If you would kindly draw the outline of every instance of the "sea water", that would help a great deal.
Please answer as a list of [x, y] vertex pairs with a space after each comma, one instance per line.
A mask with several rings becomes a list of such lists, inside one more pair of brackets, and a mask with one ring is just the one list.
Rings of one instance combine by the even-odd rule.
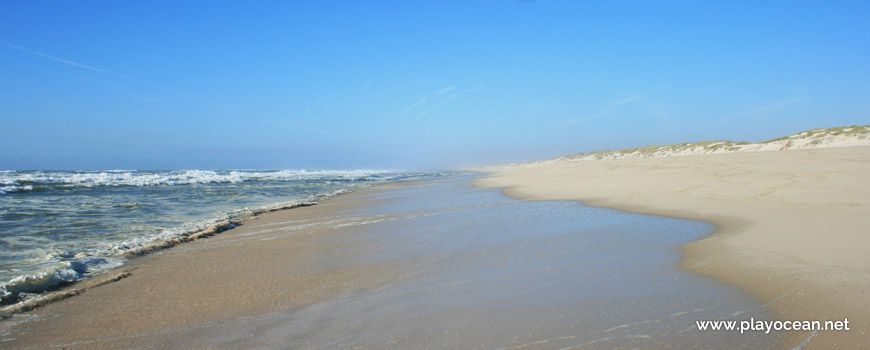
[[[357, 195], [354, 209], [338, 211], [327, 217], [304, 221], [308, 235], [312, 247], [322, 246], [334, 248], [310, 253], [333, 268], [372, 267], [365, 279], [382, 283], [362, 288], [350, 281], [346, 290], [309, 306], [283, 308], [264, 315], [170, 329], [153, 336], [152, 345], [197, 348], [320, 349], [385, 348], [442, 349], [762, 349], [776, 347], [779, 334], [699, 331], [695, 320], [773, 318], [764, 307], [770, 300], [757, 301], [738, 288], [725, 285], [679, 268], [680, 246], [703, 238], [714, 230], [712, 223], [629, 213], [610, 209], [585, 206], [575, 201], [527, 201], [506, 197], [497, 189], [478, 189], [467, 183], [474, 177], [453, 177]], [[257, 222], [240, 229], [253, 233], [248, 239], [272, 239], [271, 235], [283, 235], [271, 222]], [[284, 220], [287, 230], [300, 223]]]
[[173, 245], [204, 234], [213, 234], [232, 227], [243, 218], [260, 212], [308, 204], [363, 186], [385, 182], [436, 177], [444, 174], [387, 171], [283, 170], [222, 170], [139, 171], [131, 170], [88, 171], [7, 171], [0, 172], [0, 306], [16, 302], [42, 292], [124, 264], [131, 257]]

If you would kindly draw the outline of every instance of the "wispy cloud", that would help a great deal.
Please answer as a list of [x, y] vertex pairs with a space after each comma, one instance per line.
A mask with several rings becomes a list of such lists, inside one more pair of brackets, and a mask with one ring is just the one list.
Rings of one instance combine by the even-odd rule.
[[17, 45], [6, 42], [0, 42], [4, 46], [32, 55], [57, 62], [84, 69], [113, 76], [134, 82], [147, 85], [177, 95], [194, 99], [214, 105], [222, 107], [226, 107], [226, 105], [219, 103], [191, 94], [176, 90], [154, 83], [142, 81], [126, 75], [109, 70], [80, 63], [44, 53]]
[[810, 96], [799, 96], [801, 97], [796, 97], [773, 101], [768, 102], [758, 106], [742, 111], [728, 115], [720, 119], [715, 122], [716, 125], [723, 124], [735, 119], [751, 116], [757, 116], [774, 113], [786, 108], [787, 107], [793, 105], [810, 98]]
[[453, 102], [461, 96], [458, 94], [450, 94], [432, 106], [428, 109], [423, 111], [414, 120], [418, 120], [424, 117], [430, 113], [439, 109], [448, 104]]
[[381, 76], [374, 78], [363, 81], [363, 84], [370, 84], [381, 79], [385, 77], [386, 76]]
[[480, 84], [468, 89], [462, 90], [462, 93], [474, 92], [482, 90], [485, 86], [484, 84]]
[[612, 102], [606, 105], [594, 113], [577, 118], [564, 121], [560, 123], [560, 126], [568, 126], [587, 121], [611, 114], [620, 109], [620, 107], [627, 105], [640, 100], [645, 97], [642, 95], [638, 95], [634, 96], [628, 96]]
[[450, 95], [449, 95], [440, 101], [439, 102], [436, 106], [439, 106], [447, 104], [452, 102], [459, 98], [459, 95], [457, 94], [452, 94]]
[[440, 95], [448, 93], [452, 91], [457, 87], [453, 86], [448, 86], [450, 87], [446, 87], [432, 93], [432, 95]]
[[413, 104], [403, 109], [403, 110], [400, 114], [400, 116], [404, 116], [411, 112], [416, 108], [426, 103], [427, 102], [427, 98], [425, 97], [421, 97]]
[[667, 88], [669, 86], [660, 86], [662, 87], [657, 87], [646, 92], [623, 97], [612, 102], [604, 106], [594, 113], [576, 118], [563, 121], [558, 125], [563, 127], [572, 125], [595, 119], [601, 117], [615, 113], [620, 110], [624, 106], [634, 103], [638, 103], [646, 100], [657, 92]]
[[399, 116], [405, 116], [422, 106], [427, 104], [431, 99], [437, 96], [448, 95], [440, 99], [439, 99], [437, 103], [431, 104], [426, 108], [419, 112], [414, 120], [418, 120], [443, 107], [444, 106], [453, 102], [460, 98], [460, 96], [464, 94], [481, 90], [485, 87], [482, 83], [471, 88], [457, 91], [456, 86], [450, 86], [440, 89], [420, 98], [413, 104], [403, 109]]
[[19, 51], [40, 57], [54, 61], [101, 73], [107, 74], [126, 79], [133, 80], [131, 77], [108, 70], [91, 66], [50, 55], [6, 42], [0, 42], [3, 45]]
[[[20, 46], [0, 41], [0, 45], [25, 53], [53, 61], [87, 70], [112, 76], [136, 83], [141, 84], [165, 91], [173, 94], [197, 100], [217, 106], [232, 109], [232, 107], [203, 98], [195, 95], [180, 91], [154, 83], [139, 80], [130, 76], [106, 69], [100, 68], [54, 56]], [[147, 101], [128, 93], [115, 82], [73, 74], [65, 73], [67, 75], [76, 78], [86, 80], [109, 87], [136, 99]], [[287, 119], [283, 119], [279, 123], [293, 128], [305, 130], [333, 137], [341, 137], [341, 136], [325, 130], [308, 126], [298, 122]], [[310, 105], [306, 110], [306, 114], [311, 111]], [[236, 111], [242, 114], [247, 114], [246, 111]], [[345, 92], [339, 92], [334, 95], [339, 96]], [[254, 116], [248, 116], [251, 120]]]
[[314, 109], [326, 104], [332, 100], [340, 97], [345, 95], [347, 93], [344, 91], [337, 91], [331, 95], [325, 96], [326, 97], [321, 97], [317, 100], [307, 106], [306, 110], [306, 114], [310, 113]]

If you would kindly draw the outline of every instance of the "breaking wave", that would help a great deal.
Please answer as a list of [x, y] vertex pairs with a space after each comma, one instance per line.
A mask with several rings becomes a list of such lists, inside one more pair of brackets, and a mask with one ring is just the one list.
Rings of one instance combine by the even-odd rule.
[[123, 265], [128, 259], [197, 239], [214, 235], [238, 225], [245, 219], [265, 212], [311, 205], [330, 197], [370, 184], [445, 175], [438, 173], [406, 173], [372, 170], [342, 171], [320, 170], [280, 170], [268, 171], [234, 170], [217, 171], [203, 170], [157, 171], [109, 170], [105, 171], [0, 171], [0, 247], [0, 297], [0, 305], [20, 304], [40, 294]]
[[109, 171], [29, 172], [7, 171], [0, 172], [0, 194], [33, 190], [35, 186], [59, 186], [64, 187], [81, 186], [85, 187], [102, 186], [164, 186], [217, 183], [237, 183], [251, 181], [302, 181], [307, 180], [330, 181], [343, 181], [378, 180], [389, 181], [399, 174], [388, 171], [368, 170], [346, 171], [324, 170], [286, 170], [264, 171], [231, 170], [227, 171], [201, 170], [155, 171], [111, 170]]

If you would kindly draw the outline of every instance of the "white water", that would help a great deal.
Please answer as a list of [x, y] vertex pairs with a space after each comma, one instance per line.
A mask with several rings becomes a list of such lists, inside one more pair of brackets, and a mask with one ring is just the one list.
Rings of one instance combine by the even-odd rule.
[[438, 174], [408, 173], [373, 170], [338, 171], [334, 170], [287, 170], [265, 171], [233, 170], [216, 171], [208, 170], [152, 171], [109, 170], [101, 171], [0, 171], [0, 305], [19, 301], [37, 293], [122, 265], [130, 258], [198, 238], [212, 235], [232, 227], [245, 218], [263, 212], [312, 203], [368, 184], [432, 176]]

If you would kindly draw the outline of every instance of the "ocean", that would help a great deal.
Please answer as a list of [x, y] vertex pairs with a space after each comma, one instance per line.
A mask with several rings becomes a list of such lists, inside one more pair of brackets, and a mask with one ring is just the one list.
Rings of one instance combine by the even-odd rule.
[[[220, 264], [218, 275], [202, 268], [206, 289], [215, 300], [244, 300], [244, 311], [219, 318], [195, 318], [186, 315], [227, 309], [221, 301], [206, 305], [197, 302], [195, 280], [189, 272], [180, 277], [185, 286], [176, 289], [180, 300], [174, 324], [132, 328], [108, 335], [97, 331], [99, 345], [167, 348], [336, 349], [366, 348], [429, 349], [763, 349], [775, 347], [777, 334], [698, 331], [695, 320], [736, 319], [771, 319], [763, 304], [735, 287], [724, 285], [680, 268], [680, 246], [703, 238], [715, 229], [705, 222], [629, 213], [610, 209], [585, 206], [575, 201], [528, 201], [505, 197], [498, 188], [476, 188], [469, 183], [475, 176], [456, 176], [437, 180], [384, 186], [375, 191], [359, 191], [315, 207], [269, 213], [227, 234], [206, 241], [172, 257], [162, 256], [170, 267], [189, 258], [218, 265], [207, 257], [246, 256], [232, 252], [245, 248], [269, 256], [231, 264]], [[85, 315], [67, 319], [71, 323], [141, 304], [149, 296], [138, 291], [122, 300], [93, 310], [65, 309], [53, 311]], [[66, 344], [94, 338], [70, 336], [54, 344]], [[31, 324], [28, 328], [51, 327], [51, 321]], [[315, 302], [305, 303], [306, 292], [311, 290]], [[160, 280], [166, 272], [161, 270], [151, 281]], [[260, 307], [268, 311], [246, 313]], [[322, 283], [333, 288], [317, 288]]]
[[[738, 289], [679, 268], [680, 247], [709, 235], [716, 227], [705, 222], [637, 214], [586, 206], [576, 201], [527, 201], [507, 197], [497, 188], [478, 188], [470, 184], [478, 175], [447, 173], [249, 171], [105, 172], [7, 172], [7, 186], [33, 187], [3, 194], [3, 245], [16, 244], [16, 250], [3, 249], [3, 263], [21, 270], [4, 272], [15, 282], [4, 285], [8, 294], [20, 299], [34, 295], [26, 289], [28, 277], [45, 289], [50, 279], [63, 284], [126, 262], [132, 274], [119, 283], [108, 283], [73, 298], [26, 313], [14, 314], [0, 322], [0, 345], [13, 348], [75, 347], [86, 348], [425, 348], [552, 349], [669, 348], [773, 348], [781, 338], [776, 334], [698, 331], [695, 320], [772, 319], [765, 303]], [[231, 232], [130, 261], [131, 257], [188, 237], [231, 226], [242, 223]], [[308, 203], [345, 191], [353, 191], [315, 206], [264, 213], [253, 220], [239, 221], [253, 213]], [[421, 180], [383, 185], [370, 191], [353, 189], [406, 179]]]
[[338, 194], [374, 184], [396, 181], [434, 178], [447, 174], [437, 173], [362, 170], [193, 170], [159, 171], [115, 170], [91, 171], [12, 171], [0, 171], [0, 306], [14, 303], [101, 272], [121, 266], [130, 258], [196, 238], [217, 233], [232, 227], [245, 218], [262, 212], [311, 204]]

